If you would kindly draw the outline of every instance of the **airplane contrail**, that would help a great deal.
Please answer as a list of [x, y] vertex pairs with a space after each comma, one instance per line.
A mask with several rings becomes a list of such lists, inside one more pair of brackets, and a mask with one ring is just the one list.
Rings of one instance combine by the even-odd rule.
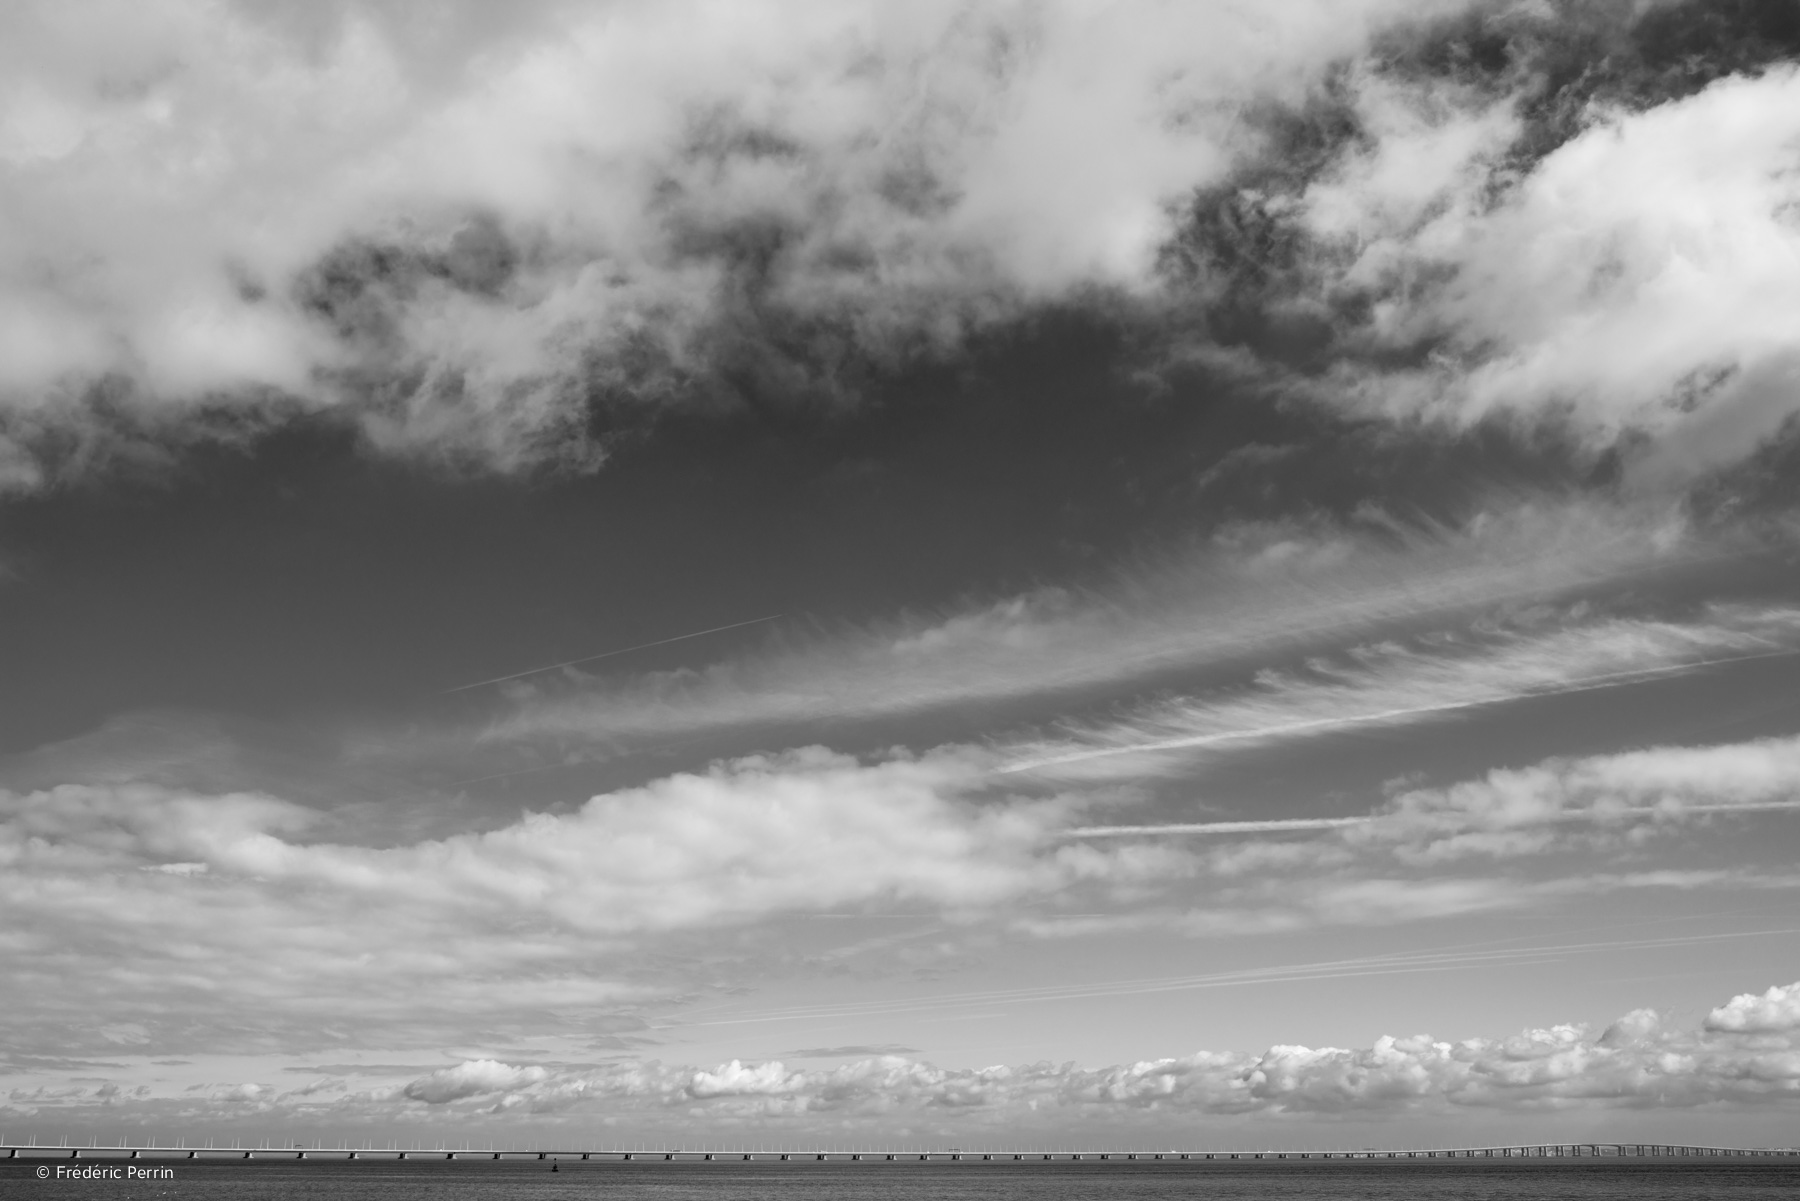
[[[1262, 819], [1208, 822], [1074, 827], [1056, 832], [1056, 836], [1073, 838], [1088, 837], [1206, 834], [1272, 833], [1291, 831], [1335, 829], [1368, 824], [1390, 815], [1373, 814], [1331, 818]], [[1672, 808], [1657, 806], [1635, 806], [1606, 809], [1567, 810], [1543, 817], [1542, 822], [1607, 821], [1629, 816], [1676, 816], [1711, 813], [1790, 811], [1800, 808], [1800, 801], [1758, 801], [1691, 804]]]
[[1375, 819], [1368, 816], [1347, 817], [1249, 820], [1146, 825], [1087, 826], [1058, 831], [1061, 836], [1079, 837], [1125, 836], [1147, 834], [1224, 834], [1278, 832], [1293, 830], [1323, 830], [1365, 824]]
[[1554, 962], [1576, 954], [1612, 949], [1670, 947], [1742, 938], [1799, 934], [1795, 927], [1648, 938], [1570, 942], [1506, 947], [1519, 939], [1490, 940], [1412, 952], [1395, 952], [1338, 960], [1318, 961], [1190, 975], [977, 991], [753, 1011], [736, 1016], [689, 1020], [671, 1019], [654, 1029], [741, 1025], [842, 1018], [863, 1018], [991, 1004], [1060, 1001], [1302, 982], [1376, 975], [1389, 975]]
[[510, 674], [474, 682], [443, 690], [447, 694], [471, 689], [594, 661], [725, 631], [776, 620], [784, 614], [777, 614], [730, 624], [579, 658], [542, 666]]

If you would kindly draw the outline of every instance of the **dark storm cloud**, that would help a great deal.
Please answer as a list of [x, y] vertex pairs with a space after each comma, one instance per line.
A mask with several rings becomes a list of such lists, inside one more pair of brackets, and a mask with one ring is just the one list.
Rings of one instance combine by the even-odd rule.
[[[1286, 0], [1256, 10], [1152, 8], [1106, 19], [1062, 6], [919, 9], [905, 19], [836, 5], [783, 12], [784, 39], [742, 7], [691, 22], [671, 8], [531, 9], [505, 21], [464, 8], [427, 30], [393, 6], [339, 6], [315, 21], [241, 4], [210, 24], [174, 0], [161, 21], [91, 44], [44, 10], [15, 21], [34, 90], [1, 143], [37, 241], [13, 245], [4, 297], [18, 352], [0, 382], [0, 427], [13, 486], [187, 459], [198, 442], [244, 443], [303, 416], [351, 427], [366, 447], [481, 471], [590, 470], [676, 413], [753, 413], [778, 425], [842, 420], [842, 410], [902, 403], [908, 374], [962, 367], [993, 344], [1061, 319], [1117, 330], [1119, 375], [1318, 412], [1315, 446], [1357, 442], [1368, 454], [1303, 453], [1209, 478], [1208, 507], [1258, 507], [1268, 475], [1307, 479], [1354, 462], [1387, 479], [1461, 470], [1466, 452], [1569, 487], [1611, 483], [1638, 434], [1695, 430], [1704, 445], [1674, 457], [1714, 464], [1739, 458], [1778, 424], [1785, 341], [1723, 321], [1638, 364], [1561, 346], [1533, 322], [1534, 306], [1607, 339], [1657, 343], [1664, 319], [1628, 287], [1659, 279], [1661, 250], [1707, 231], [1641, 197], [1584, 211], [1560, 266], [1589, 289], [1556, 296], [1506, 248], [1570, 223], [1544, 197], [1566, 183], [1637, 170], [1693, 176], [1691, 125], [1719, 126], [1723, 107], [1761, 114], [1735, 156], [1750, 168], [1781, 153], [1782, 66], [1800, 45], [1792, 10], [1774, 1], [1486, 3]], [[1752, 266], [1784, 237], [1776, 223], [1756, 253], [1717, 250], [1697, 268], [1713, 288], [1753, 290]], [[220, 149], [209, 174], [175, 171], [159, 194], [117, 185], [115, 175], [179, 161], [197, 137]], [[1746, 178], [1719, 183], [1717, 221], [1773, 213], [1786, 193]], [[1242, 429], [1211, 445], [1202, 474], [1244, 441], [1292, 442], [1287, 430]], [[1634, 246], [1630, 229], [1661, 221], [1669, 237]], [[1622, 136], [1610, 163], [1593, 139]]]
[[304, 413], [329, 413], [384, 450], [491, 469], [594, 466], [612, 441], [667, 407], [841, 406], [899, 363], [953, 354], [967, 334], [1073, 298], [1142, 295], [1168, 200], [1219, 173], [1235, 155], [1237, 98], [1294, 96], [1329, 61], [1362, 53], [1372, 27], [1454, 7], [1448, 0], [1285, 0], [1255, 13], [1170, 6], [1110, 16], [1067, 6], [779, 6], [779, 16], [743, 5], [534, 7], [502, 20], [468, 6], [423, 25], [394, 5], [338, 6], [304, 21], [259, 4], [206, 7], [169, 0], [95, 31], [61, 9], [25, 8], [11, 19], [21, 98], [0, 147], [17, 172], [23, 237], [0, 253], [10, 356], [1, 380], [10, 483], [19, 488], [194, 441], [245, 437]]
[[[1328, 408], [1443, 420], [1451, 430], [1492, 429], [1586, 449], [1594, 483], [1611, 483], [1622, 465], [1638, 483], [1666, 483], [1743, 458], [1791, 412], [1793, 342], [1767, 325], [1781, 264], [1792, 252], [1787, 185], [1764, 186], [1765, 174], [1790, 179], [1793, 62], [1800, 49], [1800, 22], [1791, 6], [1769, 2], [1627, 4], [1476, 5], [1461, 13], [1389, 27], [1363, 56], [1326, 69], [1301, 102], [1252, 106], [1245, 119], [1261, 145], [1222, 179], [1197, 188], [1161, 255], [1160, 268], [1187, 323], [1166, 350], [1173, 362], [1203, 362]], [[1717, 307], [1712, 320], [1687, 321], [1695, 309]]]

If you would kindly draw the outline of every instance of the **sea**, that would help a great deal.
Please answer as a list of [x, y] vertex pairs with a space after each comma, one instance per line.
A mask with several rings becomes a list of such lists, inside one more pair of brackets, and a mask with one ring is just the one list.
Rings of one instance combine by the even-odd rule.
[[168, 1163], [174, 1176], [158, 1180], [36, 1178], [41, 1161], [0, 1161], [0, 1201], [104, 1198], [110, 1201], [189, 1197], [202, 1201], [463, 1201], [622, 1198], [670, 1201], [1076, 1201], [1116, 1198], [1203, 1198], [1209, 1201], [1588, 1201], [1678, 1201], [1800, 1198], [1800, 1159], [1719, 1161], [1635, 1161], [1191, 1162], [714, 1162], [560, 1162], [555, 1172], [542, 1162], [254, 1161]]

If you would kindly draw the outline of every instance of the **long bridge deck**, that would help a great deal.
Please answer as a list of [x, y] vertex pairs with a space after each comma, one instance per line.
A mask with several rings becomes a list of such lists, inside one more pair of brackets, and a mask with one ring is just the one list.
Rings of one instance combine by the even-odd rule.
[[1754, 1148], [1630, 1142], [1585, 1142], [1522, 1144], [1479, 1147], [1334, 1150], [1243, 1150], [1131, 1151], [1100, 1149], [862, 1149], [773, 1150], [750, 1148], [699, 1150], [673, 1147], [653, 1150], [490, 1147], [238, 1145], [218, 1146], [209, 1141], [206, 1145], [71, 1145], [13, 1144], [0, 1142], [0, 1159], [179, 1160], [335, 1159], [344, 1160], [513, 1160], [660, 1162], [765, 1161], [817, 1162], [988, 1161], [1233, 1161], [1624, 1158], [1655, 1159], [1800, 1157], [1800, 1148]]

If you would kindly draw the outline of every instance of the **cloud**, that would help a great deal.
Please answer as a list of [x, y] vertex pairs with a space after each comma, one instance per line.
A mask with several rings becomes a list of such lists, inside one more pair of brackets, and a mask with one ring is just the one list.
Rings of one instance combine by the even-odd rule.
[[1779, 822], [1800, 808], [1800, 738], [1787, 737], [1705, 747], [1658, 747], [1606, 755], [1552, 759], [1439, 788], [1407, 788], [1370, 813], [1323, 819], [1288, 819], [1073, 827], [1064, 837], [1184, 843], [1194, 857], [1190, 885], [1165, 887], [1164, 898], [1182, 898], [1187, 907], [1150, 906], [1075, 923], [1027, 920], [1027, 928], [1053, 938], [1104, 929], [1170, 927], [1200, 936], [1302, 929], [1325, 925], [1381, 925], [1557, 904], [1575, 896], [1648, 889], [1792, 889], [1800, 882], [1781, 862], [1760, 864], [1754, 851], [1740, 851], [1727, 866], [1713, 866], [1692, 840], [1697, 831], [1710, 828], [1721, 841], [1764, 814]]
[[1617, 114], [1548, 155], [1501, 208], [1472, 226], [1450, 256], [1456, 280], [1420, 318], [1440, 322], [1464, 344], [1496, 348], [1449, 389], [1446, 399], [1466, 421], [1497, 407], [1533, 410], [1568, 404], [1578, 420], [1607, 435], [1629, 427], [1660, 435], [1665, 465], [1695, 469], [1741, 458], [1795, 410], [1793, 379], [1800, 349], [1777, 315], [1798, 301], [1787, 265], [1800, 256], [1800, 230], [1795, 227], [1799, 76], [1792, 68], [1720, 81], [1698, 95], [1643, 112]]
[[[1754, 854], [1724, 867], [1696, 865], [1696, 844], [1652, 837], [1790, 805], [1800, 770], [1794, 739], [1706, 748], [1663, 748], [1506, 770], [1444, 789], [1410, 789], [1355, 824], [1312, 830], [1256, 822], [1196, 845], [1149, 826], [1140, 837], [1086, 841], [1078, 819], [1100, 800], [1086, 794], [997, 791], [991, 753], [963, 747], [865, 762], [817, 748], [734, 760], [599, 796], [571, 814], [531, 814], [498, 829], [382, 848], [316, 841], [316, 813], [266, 796], [197, 796], [151, 786], [72, 786], [0, 799], [0, 895], [11, 914], [4, 1000], [16, 1029], [75, 1052], [119, 1044], [162, 1055], [193, 1052], [196, 1029], [213, 1052], [346, 1045], [338, 1024], [355, 1020], [353, 1044], [390, 1049], [461, 1044], [474, 1024], [515, 1037], [641, 1028], [644, 1004], [674, 1004], [700, 986], [678, 963], [628, 969], [644, 947], [802, 912], [937, 911], [957, 925], [1057, 937], [1085, 928], [1056, 914], [1101, 911], [1088, 927], [1173, 929], [1196, 937], [1341, 925], [1382, 925], [1564, 903], [1571, 896], [1649, 889], [1792, 889], [1793, 876], [1758, 867]], [[1443, 875], [1444, 865], [1477, 857], [1494, 865], [1481, 874]], [[455, 1091], [470, 1080], [436, 1076], [430, 1088]], [[206, 871], [143, 871], [170, 862], [206, 866]]]
[[[1595, 1115], [1600, 1112], [1707, 1109], [1741, 1113], [1785, 1106], [1800, 1094], [1800, 1054], [1793, 1023], [1741, 1028], [1719, 1022], [1717, 1016], [1800, 994], [1800, 984], [1735, 998], [1695, 1030], [1671, 1028], [1654, 1009], [1637, 1008], [1596, 1032], [1578, 1023], [1526, 1029], [1510, 1036], [1443, 1040], [1428, 1035], [1384, 1036], [1361, 1049], [1277, 1044], [1260, 1052], [1204, 1051], [1097, 1067], [1045, 1062], [947, 1069], [904, 1053], [872, 1053], [830, 1067], [797, 1068], [783, 1062], [733, 1059], [709, 1068], [634, 1059], [587, 1065], [472, 1058], [388, 1085], [354, 1091], [316, 1084], [282, 1093], [260, 1084], [194, 1084], [179, 1094], [185, 1120], [228, 1119], [243, 1107], [301, 1122], [490, 1124], [499, 1115], [613, 1123], [628, 1117], [654, 1126], [710, 1132], [753, 1126], [773, 1131], [823, 1118], [859, 1138], [921, 1120], [940, 1131], [1092, 1129], [1095, 1123], [1190, 1120], [1201, 1115], [1298, 1121], [1316, 1118], [1390, 1121], [1477, 1114]], [[90, 1107], [106, 1106], [111, 1120], [160, 1113], [174, 1097], [167, 1082], [128, 1089], [112, 1079], [12, 1090], [8, 1099], [20, 1113], [53, 1109], [75, 1121]]]
[[1194, 333], [1176, 357], [1273, 382], [1276, 390], [1333, 408], [1406, 421], [1422, 415], [1452, 429], [1522, 427], [1571, 434], [1593, 452], [1618, 449], [1634, 486], [1685, 485], [1707, 469], [1738, 464], [1794, 414], [1800, 347], [1779, 316], [1794, 305], [1796, 75], [1793, 28], [1762, 5], [1620, 4], [1489, 4], [1385, 29], [1373, 54], [1343, 61], [1294, 104], [1268, 106], [1253, 117], [1270, 149], [1240, 161], [1222, 182], [1199, 186], [1163, 256], [1175, 293], [1186, 297]]
[[[1081, 593], [1047, 589], [968, 608], [808, 639], [792, 636], [700, 670], [543, 682], [500, 699], [497, 715], [475, 734], [479, 746], [603, 756], [641, 740], [747, 727], [796, 726], [900, 716], [958, 705], [1064, 698], [1087, 701], [1101, 689], [1166, 688], [1173, 673], [1244, 664], [1254, 657], [1296, 652], [1436, 621], [1458, 621], [1482, 607], [1517, 608], [1575, 586], [1640, 571], [1681, 569], [1696, 549], [1662, 513], [1579, 504], [1499, 506], [1458, 529], [1396, 523], [1299, 523], [1252, 529], [1233, 527], [1201, 550], [1155, 567], [1130, 571]], [[459, 729], [428, 745], [433, 756], [466, 753], [472, 735]], [[392, 753], [372, 738], [368, 755]]]
[[1800, 983], [1783, 987], [1775, 985], [1762, 995], [1742, 994], [1709, 1013], [1705, 1025], [1708, 1031], [1755, 1034], [1784, 1032], [1800, 1029]]
[[1593, 617], [1577, 606], [1560, 622], [1547, 610], [1520, 624], [1478, 623], [1475, 629], [1349, 646], [1307, 659], [1302, 670], [1262, 670], [1252, 686], [1147, 704], [1104, 723], [1065, 723], [1060, 736], [1014, 746], [1002, 771], [1092, 781], [1185, 772], [1197, 756], [1312, 738], [1357, 727], [1421, 723], [1507, 703], [1625, 686], [1723, 661], [1793, 654], [1800, 631], [1791, 612], [1717, 606], [1693, 623]]
[[1800, 1063], [1790, 1039], [1748, 1043], [1708, 1025], [1699, 1031], [1668, 1030], [1654, 1011], [1639, 1008], [1595, 1034], [1579, 1024], [1526, 1030], [1509, 1037], [1442, 1041], [1429, 1036], [1383, 1037], [1363, 1049], [1275, 1045], [1260, 1053], [1210, 1052], [1089, 1069], [1068, 1063], [947, 1069], [897, 1055], [874, 1056], [828, 1069], [795, 1069], [777, 1061], [747, 1064], [737, 1059], [708, 1070], [639, 1064], [550, 1073], [489, 1063], [462, 1066], [493, 1076], [490, 1088], [427, 1099], [409, 1084], [404, 1095], [438, 1104], [513, 1094], [519, 1107], [600, 1109], [621, 1104], [704, 1107], [693, 1115], [705, 1122], [729, 1115], [777, 1118], [830, 1114], [889, 1120], [911, 1112], [950, 1111], [975, 1122], [1102, 1114], [1110, 1110], [1264, 1116], [1425, 1114], [1467, 1110], [1564, 1111], [1580, 1108], [1684, 1108], [1721, 1104], [1751, 1107], [1785, 1103], [1800, 1093]]
[[1628, 842], [1641, 843], [1653, 831], [1704, 821], [1714, 815], [1800, 808], [1800, 738], [1776, 738], [1708, 747], [1662, 747], [1611, 755], [1554, 760], [1529, 768], [1491, 771], [1485, 778], [1442, 789], [1411, 790], [1396, 797], [1369, 823], [1344, 832], [1347, 841], [1371, 845], [1387, 844], [1410, 863], [1439, 863], [1471, 856], [1498, 858]]
[[444, 1104], [470, 1097], [509, 1091], [544, 1081], [550, 1075], [543, 1067], [515, 1067], [490, 1060], [464, 1061], [450, 1068], [441, 1069], [405, 1085], [404, 1097], [430, 1104]]
[[0, 389], [7, 483], [24, 487], [130, 440], [236, 437], [302, 412], [340, 414], [380, 448], [508, 469], [545, 462], [590, 466], [603, 452], [589, 419], [682, 398], [708, 404], [735, 379], [770, 392], [832, 396], [854, 387], [860, 367], [955, 344], [967, 329], [1089, 286], [1145, 290], [1173, 200], [1222, 172], [1245, 147], [1234, 112], [1251, 96], [1296, 97], [1327, 62], [1360, 52], [1382, 22], [1457, 7], [1437, 0], [1293, 0], [1246, 6], [966, 5], [635, 3], [448, 7], [428, 22], [387, 4], [335, 4], [309, 17], [231, 0], [162, 0], [149, 4], [26, 5], [6, 18], [7, 115], [0, 132], [14, 214], [0, 248]]
[[199, 438], [241, 439], [303, 415], [348, 423], [382, 451], [504, 471], [595, 467], [613, 434], [670, 407], [715, 409], [745, 395], [781, 403], [839, 403], [897, 364], [955, 352], [971, 332], [1057, 305], [1101, 305], [1138, 329], [1152, 359], [1203, 363], [1360, 416], [1437, 416], [1457, 430], [1502, 414], [1574, 429], [1594, 448], [1653, 439], [1633, 478], [1656, 483], [1739, 460], [1789, 416], [1800, 352], [1779, 319], [1792, 304], [1795, 46], [1752, 5], [1722, 15], [1696, 3], [1496, 5], [1440, 0], [1184, 5], [763, 3], [453, 5], [429, 23], [392, 4], [334, 4], [311, 17], [229, 0], [19, 7], [7, 18], [6, 115], [0, 133], [15, 218], [0, 243], [0, 486], [27, 488], [118, 456], [154, 459]]
[[[195, 1013], [212, 1013], [208, 1039], [220, 1050], [298, 1039], [311, 1046], [353, 1010], [360, 1043], [398, 1047], [456, 1044], [473, 1020], [501, 1030], [603, 1028], [606, 1009], [678, 993], [689, 985], [678, 965], [639, 971], [622, 953], [646, 940], [756, 923], [787, 912], [924, 907], [970, 920], [1034, 897], [1101, 896], [1184, 871], [1183, 855], [1131, 845], [1104, 852], [1047, 838], [1071, 813], [1071, 799], [990, 794], [982, 755], [966, 748], [868, 763], [814, 748], [740, 759], [596, 797], [574, 814], [531, 814], [496, 830], [382, 848], [311, 841], [318, 814], [266, 796], [199, 796], [151, 786], [72, 786], [0, 798], [0, 894], [11, 914], [5, 1003], [17, 1026], [59, 1046], [89, 1045], [106, 1033], [175, 1053], [192, 1046]], [[146, 871], [168, 863], [203, 864], [206, 870]]]
[[15, 870], [139, 868], [147, 858], [180, 857], [177, 877], [223, 876], [454, 909], [500, 908], [555, 916], [559, 922], [599, 932], [661, 929], [748, 919], [792, 906], [825, 908], [893, 895], [952, 906], [981, 906], [1055, 883], [1031, 857], [1036, 841], [1066, 807], [1052, 801], [975, 807], [957, 797], [981, 786], [983, 774], [968, 752], [896, 759], [870, 766], [814, 747], [771, 757], [751, 757], [596, 798], [573, 816], [531, 815], [509, 827], [387, 850], [285, 840], [317, 820], [314, 812], [263, 796], [192, 797], [149, 786], [67, 787], [9, 798], [3, 862]]

